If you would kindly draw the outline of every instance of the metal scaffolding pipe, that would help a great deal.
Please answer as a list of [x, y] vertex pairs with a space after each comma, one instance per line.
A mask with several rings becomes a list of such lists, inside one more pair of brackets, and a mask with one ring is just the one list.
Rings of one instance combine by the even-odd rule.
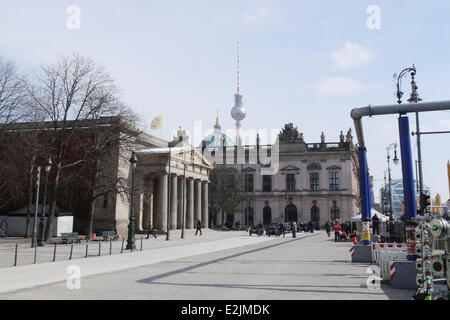
[[355, 129], [358, 143], [361, 148], [365, 148], [365, 145], [363, 132], [362, 121], [361, 122], [362, 117], [367, 116], [395, 114], [404, 114], [412, 112], [422, 112], [437, 111], [450, 110], [450, 99], [445, 101], [425, 102], [417, 103], [401, 104], [397, 104], [377, 106], [369, 106], [357, 108], [353, 109], [350, 114], [354, 122]]

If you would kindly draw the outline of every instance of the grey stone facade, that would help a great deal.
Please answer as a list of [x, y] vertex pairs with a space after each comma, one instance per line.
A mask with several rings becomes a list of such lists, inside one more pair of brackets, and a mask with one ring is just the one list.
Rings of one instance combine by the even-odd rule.
[[[359, 213], [359, 200], [358, 167], [357, 155], [350, 129], [346, 136], [341, 133], [338, 142], [326, 142], [323, 133], [320, 143], [305, 143], [303, 136], [292, 124], [287, 124], [278, 136], [277, 142], [273, 145], [264, 145], [242, 146], [246, 153], [245, 161], [235, 161], [238, 147], [234, 147], [235, 159], [234, 163], [228, 158], [219, 165], [234, 169], [236, 174], [242, 175], [244, 201], [237, 211], [226, 215], [229, 222], [247, 225], [261, 222], [266, 225], [272, 222], [287, 221], [318, 221], [322, 224], [336, 219], [347, 220]], [[264, 178], [263, 168], [267, 167], [256, 154], [264, 154], [268, 148], [272, 151], [272, 161], [276, 161], [273, 153], [278, 151], [279, 159], [277, 170], [268, 178]], [[217, 162], [217, 154], [221, 154], [216, 149], [213, 160]], [[252, 186], [245, 186], [245, 179], [249, 182], [253, 181]], [[221, 224], [220, 217], [216, 218], [215, 224]], [[206, 150], [206, 154], [211, 154], [211, 150]], [[270, 188], [268, 183], [270, 179]]]

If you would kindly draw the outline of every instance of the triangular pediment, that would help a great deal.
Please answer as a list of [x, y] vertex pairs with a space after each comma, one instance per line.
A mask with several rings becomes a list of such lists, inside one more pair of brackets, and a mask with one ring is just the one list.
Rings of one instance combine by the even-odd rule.
[[327, 167], [327, 170], [341, 170], [341, 167], [334, 165]]
[[297, 171], [301, 169], [297, 167], [292, 165], [287, 165], [289, 166], [284, 167], [279, 170], [284, 171]]
[[318, 162], [311, 162], [309, 165], [308, 163], [307, 170], [321, 170], [322, 168], [321, 164]]

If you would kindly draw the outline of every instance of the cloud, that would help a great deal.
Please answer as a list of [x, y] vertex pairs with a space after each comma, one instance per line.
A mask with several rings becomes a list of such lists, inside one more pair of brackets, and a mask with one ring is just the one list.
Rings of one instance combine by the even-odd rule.
[[244, 22], [249, 25], [250, 23], [251, 25], [260, 23], [272, 17], [276, 14], [277, 11], [275, 7], [261, 7], [256, 10], [256, 12], [244, 14], [243, 19], [244, 17]]
[[363, 92], [368, 88], [368, 86], [358, 81], [349, 78], [343, 77], [327, 77], [322, 79], [315, 82], [314, 86], [318, 93], [322, 94], [338, 96], [349, 96], [361, 94]]
[[334, 62], [339, 68], [344, 70], [358, 67], [363, 64], [367, 64], [373, 61], [375, 54], [373, 50], [369, 48], [353, 43], [347, 41], [344, 46], [340, 49], [331, 53], [331, 56]]

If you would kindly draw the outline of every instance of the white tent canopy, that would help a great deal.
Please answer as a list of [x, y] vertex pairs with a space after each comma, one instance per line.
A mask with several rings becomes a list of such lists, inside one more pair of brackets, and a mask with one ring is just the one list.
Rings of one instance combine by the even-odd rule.
[[[389, 220], [389, 217], [384, 215], [372, 208], [371, 211], [371, 217], [377, 216], [377, 218], [381, 221], [385, 221]], [[360, 215], [355, 216], [351, 218], [351, 221], [354, 222], [361, 221], [362, 217], [361, 213]]]

